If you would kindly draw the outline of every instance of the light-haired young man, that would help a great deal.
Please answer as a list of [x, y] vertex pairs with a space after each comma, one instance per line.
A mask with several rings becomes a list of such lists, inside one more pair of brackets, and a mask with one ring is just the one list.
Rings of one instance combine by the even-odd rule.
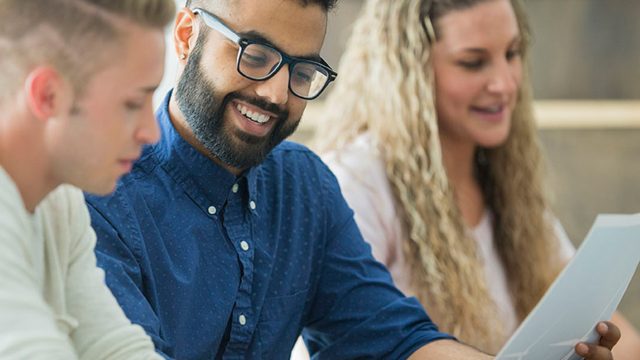
[[95, 239], [81, 191], [70, 184], [91, 192], [105, 194], [113, 190], [117, 179], [129, 169], [140, 153], [142, 145], [156, 141], [160, 135], [152, 113], [151, 96], [162, 77], [164, 46], [163, 28], [173, 17], [175, 6], [171, 0], [1, 0], [0, 5], [0, 160], [0, 359], [158, 359], [151, 342], [140, 327], [131, 324], [104, 283], [102, 271], [97, 268], [93, 250]]

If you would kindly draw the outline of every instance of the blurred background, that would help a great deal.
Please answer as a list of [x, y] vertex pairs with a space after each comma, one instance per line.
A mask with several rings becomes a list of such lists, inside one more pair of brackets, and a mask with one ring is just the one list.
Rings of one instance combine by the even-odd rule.
[[[548, 162], [549, 181], [553, 197], [554, 211], [577, 247], [582, 241], [598, 213], [640, 213], [640, 101], [640, 23], [636, 20], [640, 11], [640, 0], [524, 0], [530, 18], [534, 36], [532, 63], [533, 81], [541, 140]], [[336, 70], [350, 30], [350, 26], [362, 7], [363, 0], [340, 0], [337, 8], [330, 15], [328, 32], [322, 55]], [[640, 330], [640, 274], [637, 272], [619, 308]], [[322, 114], [317, 111], [322, 98], [310, 103], [299, 129], [292, 139], [307, 144], [316, 126], [322, 123]], [[167, 69], [162, 89], [156, 93], [156, 105], [160, 102], [166, 90], [172, 86], [175, 77], [176, 59], [168, 36]], [[182, 7], [185, 1], [179, 0], [177, 4]]]

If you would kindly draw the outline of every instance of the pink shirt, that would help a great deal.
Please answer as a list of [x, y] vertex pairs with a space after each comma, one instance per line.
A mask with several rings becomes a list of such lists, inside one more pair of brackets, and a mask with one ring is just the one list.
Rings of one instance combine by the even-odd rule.
[[[409, 269], [405, 261], [402, 247], [407, 231], [402, 225], [401, 214], [393, 196], [384, 168], [384, 164], [370, 138], [366, 134], [359, 137], [343, 151], [325, 154], [323, 158], [337, 177], [344, 196], [355, 213], [355, 218], [365, 239], [371, 244], [374, 256], [387, 266], [397, 287], [409, 296], [414, 295], [410, 286]], [[470, 231], [472, 237], [476, 239], [480, 256], [485, 265], [484, 270], [489, 290], [500, 312], [505, 330], [510, 334], [517, 328], [518, 322], [514, 307], [509, 295], [505, 271], [495, 247], [493, 239], [492, 214], [487, 210], [479, 224]], [[573, 255], [575, 250], [560, 223], [554, 218], [554, 227], [561, 246], [558, 261], [567, 262]]]

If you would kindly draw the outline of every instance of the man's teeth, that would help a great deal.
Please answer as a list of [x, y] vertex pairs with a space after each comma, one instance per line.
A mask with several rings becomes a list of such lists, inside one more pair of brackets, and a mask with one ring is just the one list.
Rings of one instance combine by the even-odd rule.
[[257, 123], [263, 124], [269, 121], [270, 120], [270, 116], [251, 111], [246, 107], [242, 105], [238, 104], [237, 103], [237, 108], [244, 116]]

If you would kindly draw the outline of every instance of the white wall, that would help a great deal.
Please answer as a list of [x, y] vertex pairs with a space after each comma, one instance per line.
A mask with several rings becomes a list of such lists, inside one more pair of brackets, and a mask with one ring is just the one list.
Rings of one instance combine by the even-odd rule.
[[[157, 91], [155, 92], [153, 101], [154, 105], [154, 108], [157, 108], [165, 97], [167, 91], [173, 87], [175, 81], [178, 63], [177, 57], [174, 53], [173, 47], [174, 47], [172, 38], [173, 22], [165, 30], [166, 47], [165, 64], [165, 71], [163, 79]], [[185, 1], [183, 0], [175, 0], [177, 9], [183, 8]]]

